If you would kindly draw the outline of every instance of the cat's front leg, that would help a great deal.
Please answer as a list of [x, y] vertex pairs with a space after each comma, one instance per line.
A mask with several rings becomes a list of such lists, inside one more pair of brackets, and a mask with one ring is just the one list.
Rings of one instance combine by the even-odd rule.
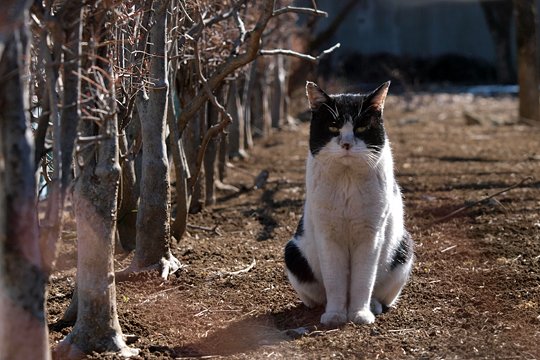
[[335, 327], [343, 324], [347, 322], [347, 303], [348, 277], [349, 273], [346, 249], [340, 244], [332, 240], [322, 240], [319, 245], [321, 250], [319, 254], [321, 270], [327, 300], [325, 312], [321, 317], [321, 323], [326, 326], [331, 327]]
[[380, 249], [376, 244], [375, 240], [359, 244], [351, 251], [351, 279], [350, 298], [348, 310], [348, 320], [358, 324], [370, 324], [375, 321], [375, 317], [371, 309], [371, 299], [376, 278], [378, 260]]

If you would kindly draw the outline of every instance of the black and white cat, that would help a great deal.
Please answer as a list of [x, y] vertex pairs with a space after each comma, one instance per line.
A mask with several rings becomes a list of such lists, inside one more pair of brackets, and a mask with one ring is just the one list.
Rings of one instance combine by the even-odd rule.
[[404, 227], [403, 208], [401, 193], [394, 176], [392, 153], [383, 124], [383, 109], [390, 82], [385, 83], [368, 95], [352, 94], [328, 95], [314, 83], [308, 82], [305, 88], [312, 112], [310, 128], [309, 151], [306, 168], [306, 191], [304, 211], [295, 234], [285, 247], [285, 261], [289, 280], [306, 306], [326, 305], [325, 311], [321, 318], [321, 324], [328, 326], [337, 326], [350, 321], [359, 324], [374, 323], [374, 314], [379, 314], [394, 305], [411, 272], [413, 257], [413, 241]]

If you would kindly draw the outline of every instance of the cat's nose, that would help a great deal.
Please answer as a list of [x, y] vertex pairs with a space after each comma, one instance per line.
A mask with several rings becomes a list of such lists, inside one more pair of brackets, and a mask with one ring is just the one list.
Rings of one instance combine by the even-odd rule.
[[352, 147], [351, 146], [349, 143], [346, 142], [341, 145], [343, 149], [348, 150]]

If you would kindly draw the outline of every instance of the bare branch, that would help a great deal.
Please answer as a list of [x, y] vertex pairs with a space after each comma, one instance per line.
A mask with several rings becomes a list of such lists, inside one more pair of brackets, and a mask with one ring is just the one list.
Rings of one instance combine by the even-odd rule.
[[301, 7], [288, 6], [275, 10], [272, 15], [273, 17], [281, 15], [287, 13], [298, 13], [311, 15], [315, 16], [319, 16], [328, 17], [328, 13], [324, 11], [319, 10], [315, 8], [314, 9]]
[[236, 2], [229, 11], [220, 14], [208, 20], [204, 20], [204, 25], [205, 27], [209, 27], [232, 16], [236, 13], [238, 12], [238, 10], [249, 0], [241, 0], [237, 2]]
[[237, 25], [239, 29], [240, 33], [240, 42], [243, 43], [245, 39], [246, 33], [245, 25], [239, 15], [238, 11], [234, 11], [234, 18]]
[[194, 50], [196, 59], [195, 64], [197, 73], [203, 85], [204, 90], [211, 103], [222, 113], [223, 117], [222, 121], [210, 127], [205, 134], [201, 143], [197, 156], [195, 171], [194, 172], [189, 180], [190, 193], [193, 193], [193, 189], [198, 180], [202, 164], [209, 141], [221, 132], [233, 121], [232, 117], [218, 101], [202, 72], [200, 61], [200, 54], [197, 42], [194, 42]]
[[259, 54], [264, 56], [269, 55], [283, 55], [295, 57], [305, 60], [313, 62], [317, 62], [336, 49], [340, 47], [340, 43], [337, 44], [330, 48], [321, 52], [321, 54], [315, 57], [307, 54], [303, 54], [295, 51], [283, 49], [263, 50], [259, 50]]
[[435, 220], [432, 224], [440, 223], [445, 221], [468, 209], [480, 204], [484, 203], [488, 200], [493, 198], [496, 196], [518, 187], [529, 181], [533, 180], [533, 176], [529, 176], [524, 178], [519, 182], [515, 184], [505, 188], [491, 195], [485, 197], [481, 199], [470, 204], [468, 204], [440, 218]]
[[[268, 22], [272, 16], [274, 0], [265, 0], [262, 11], [254, 28], [246, 33], [246, 38], [247, 44], [246, 51], [240, 54], [236, 54], [232, 56], [225, 62], [219, 65], [207, 82], [209, 87], [212, 91], [216, 89], [227, 76], [242, 66], [252, 61], [257, 57], [261, 38], [264, 30]], [[180, 132], [183, 132], [188, 122], [197, 112], [205, 102], [209, 99], [207, 93], [204, 92], [197, 95], [184, 110], [180, 114], [178, 121]]]

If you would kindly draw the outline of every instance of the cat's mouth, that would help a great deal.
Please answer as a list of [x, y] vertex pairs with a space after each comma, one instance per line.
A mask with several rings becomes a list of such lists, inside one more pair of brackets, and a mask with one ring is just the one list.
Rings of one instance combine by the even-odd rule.
[[342, 149], [342, 150], [338, 152], [337, 157], [340, 158], [352, 158], [353, 156], [352, 152], [349, 150]]

